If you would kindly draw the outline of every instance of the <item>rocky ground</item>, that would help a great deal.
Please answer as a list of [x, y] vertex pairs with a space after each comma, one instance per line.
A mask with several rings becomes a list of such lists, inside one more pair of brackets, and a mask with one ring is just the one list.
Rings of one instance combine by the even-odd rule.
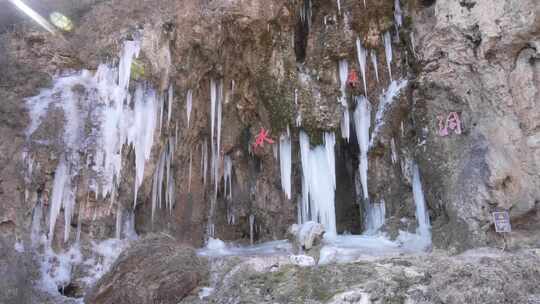
[[[95, 289], [85, 299], [87, 303], [288, 303], [352, 303], [365, 304], [370, 303], [423, 304], [446, 303], [450, 304], [475, 303], [538, 303], [540, 299], [540, 251], [536, 249], [509, 252], [496, 248], [480, 248], [452, 256], [440, 251], [417, 255], [401, 255], [363, 259], [350, 263], [301, 267], [287, 254], [268, 256], [249, 256], [197, 258], [165, 236], [154, 236], [135, 245], [121, 256], [109, 275], [102, 278]], [[206, 288], [212, 288], [210, 292], [205, 293]]]

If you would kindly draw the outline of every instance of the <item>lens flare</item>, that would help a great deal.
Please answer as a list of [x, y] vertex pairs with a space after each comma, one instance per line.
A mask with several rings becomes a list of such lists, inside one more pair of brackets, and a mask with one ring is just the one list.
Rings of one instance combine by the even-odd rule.
[[41, 16], [35, 11], [20, 0], [8, 0], [12, 3], [19, 9], [31, 18], [41, 26], [48, 31], [52, 33], [56, 33], [55, 28], [45, 19]]

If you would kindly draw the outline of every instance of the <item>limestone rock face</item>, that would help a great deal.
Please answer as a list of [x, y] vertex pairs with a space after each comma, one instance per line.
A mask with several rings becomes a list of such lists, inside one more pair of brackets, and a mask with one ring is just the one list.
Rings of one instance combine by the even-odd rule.
[[205, 261], [197, 257], [193, 249], [179, 244], [173, 239], [167, 236], [152, 235], [135, 243], [119, 257], [108, 274], [101, 278], [96, 285], [85, 297], [85, 303], [177, 303], [192, 292], [208, 275]]
[[[434, 242], [440, 247], [465, 247], [494, 242], [491, 211], [508, 210], [512, 221], [516, 223], [514, 237], [523, 241], [535, 227], [537, 208], [540, 198], [539, 151], [537, 143], [540, 109], [538, 102], [540, 95], [540, 67], [538, 43], [540, 39], [540, 8], [536, 1], [499, 1], [495, 2], [473, 1], [438, 1], [433, 5], [413, 14], [419, 63], [422, 67], [412, 93], [413, 105], [412, 117], [416, 122], [416, 134], [425, 134], [425, 147], [417, 149], [416, 155], [421, 161], [421, 170], [428, 181], [425, 185], [434, 225]], [[452, 129], [446, 137], [439, 133], [452, 111], [460, 116], [462, 133], [457, 135]], [[534, 237], [523, 243], [538, 243]]]

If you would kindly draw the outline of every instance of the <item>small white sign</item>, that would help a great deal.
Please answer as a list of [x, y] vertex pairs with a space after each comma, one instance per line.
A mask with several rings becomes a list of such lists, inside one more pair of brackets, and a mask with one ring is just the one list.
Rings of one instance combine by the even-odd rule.
[[499, 212], [493, 212], [493, 218], [496, 232], [501, 233], [507, 233], [511, 232], [511, 227], [509, 215], [507, 211], [503, 211]]

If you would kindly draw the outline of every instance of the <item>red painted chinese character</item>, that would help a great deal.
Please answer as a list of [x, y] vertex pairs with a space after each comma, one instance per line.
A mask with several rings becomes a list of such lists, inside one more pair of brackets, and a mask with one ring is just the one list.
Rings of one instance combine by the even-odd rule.
[[351, 86], [352, 87], [356, 87], [356, 86], [359, 82], [358, 75], [354, 69], [351, 69], [348, 76], [347, 81], [347, 85]]
[[257, 137], [254, 144], [253, 143], [254, 148], [261, 147], [263, 147], [263, 145], [265, 141], [268, 143], [272, 144], [275, 142], [270, 138], [268, 136], [269, 131], [264, 129], [265, 128], [261, 128], [260, 132]]
[[445, 121], [444, 117], [441, 114], [437, 117], [439, 121], [439, 132], [438, 132], [440, 136], [445, 136], [449, 135], [449, 129], [454, 131], [457, 134], [462, 134], [461, 123], [458, 113], [454, 112], [450, 112]]

